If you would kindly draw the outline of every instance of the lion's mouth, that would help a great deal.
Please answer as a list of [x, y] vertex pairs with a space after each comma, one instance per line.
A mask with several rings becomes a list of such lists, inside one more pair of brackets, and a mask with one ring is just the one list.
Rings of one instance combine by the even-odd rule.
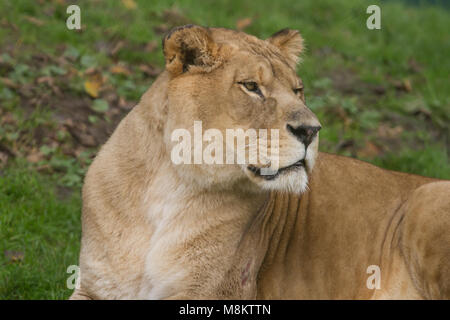
[[288, 172], [288, 171], [297, 170], [300, 168], [305, 167], [305, 160], [304, 158], [288, 166], [280, 168], [273, 174], [261, 174], [261, 169], [251, 165], [247, 167], [254, 175], [262, 178], [266, 180], [272, 180], [279, 176], [281, 174]]

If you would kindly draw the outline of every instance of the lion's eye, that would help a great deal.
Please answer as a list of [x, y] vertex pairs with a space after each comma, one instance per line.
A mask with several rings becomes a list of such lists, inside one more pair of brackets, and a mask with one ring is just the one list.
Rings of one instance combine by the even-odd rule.
[[252, 92], [256, 92], [259, 88], [256, 82], [244, 82], [243, 84], [246, 89]]
[[249, 91], [257, 94], [262, 97], [263, 97], [263, 95], [257, 83], [252, 81], [248, 81], [250, 82], [237, 82], [240, 84], [245, 87], [245, 89]]
[[294, 88], [293, 91], [296, 95], [301, 95], [303, 92], [303, 87], [298, 87], [300, 88]]

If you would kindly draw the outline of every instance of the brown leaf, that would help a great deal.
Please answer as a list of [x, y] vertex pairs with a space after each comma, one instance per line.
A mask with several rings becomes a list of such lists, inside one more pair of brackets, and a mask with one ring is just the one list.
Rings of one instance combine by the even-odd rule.
[[44, 159], [44, 155], [36, 148], [33, 148], [29, 154], [26, 158], [28, 162], [32, 163], [36, 163]]
[[391, 127], [385, 124], [381, 124], [378, 128], [377, 133], [379, 137], [384, 138], [395, 138], [399, 137], [404, 130], [402, 126], [399, 125], [394, 127]]
[[93, 67], [90, 67], [84, 71], [84, 74], [87, 75], [92, 75], [97, 76], [95, 75], [99, 74], [99, 70], [98, 72], [97, 68]]
[[72, 119], [70, 118], [68, 118], [64, 120], [63, 125], [67, 127], [67, 128], [71, 128], [74, 127], [74, 123]]
[[43, 21], [31, 16], [25, 16], [25, 19], [31, 23], [37, 26], [41, 26], [45, 24], [44, 21]]
[[16, 89], [20, 86], [17, 84], [13, 81], [8, 78], [0, 77], [0, 81], [7, 87], [14, 89]]
[[91, 97], [96, 98], [97, 98], [99, 94], [99, 90], [101, 86], [101, 83], [92, 81], [85, 81], [84, 86], [85, 90]]
[[248, 17], [246, 18], [241, 19], [236, 22], [236, 29], [240, 31], [241, 31], [248, 27], [253, 23], [252, 18]]
[[80, 123], [75, 126], [72, 120], [71, 119], [67, 119], [64, 124], [68, 130], [71, 135], [82, 145], [86, 147], [93, 147], [97, 146], [97, 142], [94, 136], [93, 136], [88, 132], [86, 124], [82, 123]]
[[98, 98], [100, 89], [103, 83], [103, 78], [101, 74], [96, 70], [94, 69], [88, 73], [88, 69], [85, 74], [89, 74], [89, 80], [85, 81], [84, 84], [85, 91], [93, 98]]
[[412, 90], [412, 88], [411, 83], [409, 79], [404, 79], [403, 82], [403, 86], [407, 92], [411, 92]]
[[133, 10], [137, 8], [137, 5], [135, 1], [133, 0], [122, 0], [122, 4], [128, 9], [129, 9]]
[[36, 79], [36, 80], [38, 84], [45, 83], [51, 85], [53, 85], [54, 81], [54, 79], [52, 77], [48, 76], [43, 76]]
[[111, 67], [109, 71], [114, 74], [118, 74], [129, 75], [131, 74], [131, 71], [125, 67], [119, 64]]
[[0, 151], [0, 169], [6, 166], [7, 162], [8, 162], [9, 156], [7, 153]]
[[23, 260], [24, 258], [24, 253], [19, 251], [13, 251], [7, 250], [3, 252], [8, 261], [12, 263], [19, 262]]
[[409, 79], [404, 79], [401, 81], [394, 81], [394, 87], [399, 91], [411, 92], [412, 90], [412, 88], [411, 83]]
[[18, 27], [14, 24], [10, 22], [5, 18], [2, 18], [1, 22], [0, 20], [0, 26], [7, 27], [13, 29], [15, 31], [19, 30], [18, 29]]
[[125, 42], [123, 41], [118, 41], [110, 52], [111, 57], [112, 56], [115, 56], [118, 52], [119, 50], [125, 46]]
[[[86, 147], [93, 147], [97, 146], [97, 143], [95, 139], [92, 135], [86, 133], [78, 132], [76, 133], [75, 133], [75, 137], [81, 145], [85, 146]], [[75, 132], [70, 132], [73, 134]]]

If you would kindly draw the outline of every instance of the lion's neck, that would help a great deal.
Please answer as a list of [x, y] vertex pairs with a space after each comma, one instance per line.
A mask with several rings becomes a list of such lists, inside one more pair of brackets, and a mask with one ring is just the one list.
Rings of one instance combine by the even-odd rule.
[[248, 220], [257, 213], [265, 199], [269, 196], [267, 192], [259, 192], [259, 193], [241, 189], [217, 189], [213, 187], [203, 188], [193, 184], [188, 184], [181, 180], [176, 171], [172, 169], [171, 165], [166, 162], [161, 164], [158, 170], [151, 179], [152, 183], [147, 191], [145, 198], [145, 203], [147, 207], [147, 217], [151, 223], [161, 229], [175, 225], [180, 229], [189, 230], [189, 236], [194, 231], [201, 233], [213, 226], [222, 223], [228, 223], [237, 224], [237, 221], [243, 222]]
[[[154, 285], [149, 292], [143, 293], [145, 297], [156, 298], [168, 297], [178, 294], [190, 296], [195, 293], [188, 293], [192, 281], [197, 275], [215, 281], [204, 281], [205, 289], [200, 291], [223, 291], [218, 289], [225, 283], [232, 281], [239, 283], [241, 269], [245, 269], [245, 264], [249, 263], [248, 257], [254, 254], [247, 251], [251, 248], [244, 236], [263, 205], [269, 194], [228, 190], [200, 189], [187, 185], [181, 181], [174, 171], [168, 170], [161, 170], [164, 174], [155, 173], [145, 199], [146, 207], [145, 214], [153, 229], [148, 255], [146, 259], [149, 263], [146, 267], [146, 274]], [[191, 257], [201, 257], [203, 263], [199, 265]], [[171, 289], [176, 286], [183, 282], [183, 287], [177, 287], [176, 293]], [[178, 278], [171, 280], [173, 275], [181, 277], [183, 281]], [[165, 280], [161, 280], [162, 274]]]

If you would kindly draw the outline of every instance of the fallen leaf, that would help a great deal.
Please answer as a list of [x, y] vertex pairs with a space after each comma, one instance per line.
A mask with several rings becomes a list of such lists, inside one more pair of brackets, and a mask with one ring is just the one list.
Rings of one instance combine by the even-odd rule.
[[73, 133], [75, 132], [71, 132], [75, 139], [77, 139], [80, 144], [86, 147], [93, 147], [97, 146], [97, 144], [95, 139], [92, 135], [85, 133], [79, 132]]
[[18, 27], [14, 24], [10, 22], [4, 18], [0, 21], [0, 25], [4, 27], [9, 27], [16, 31], [18, 30]]
[[24, 258], [24, 253], [19, 251], [13, 251], [8, 250], [4, 251], [5, 258], [7, 258], [9, 262], [13, 263], [22, 261]]
[[94, 69], [94, 70], [84, 73], [89, 75], [89, 79], [88, 80], [84, 82], [84, 86], [85, 90], [91, 97], [96, 98], [98, 97], [99, 93], [99, 91], [103, 83], [103, 78], [101, 74]]
[[118, 41], [110, 52], [111, 57], [112, 56], [115, 56], [118, 52], [119, 50], [125, 46], [125, 42], [123, 41]]
[[131, 74], [131, 71], [125, 67], [121, 65], [115, 65], [111, 67], [109, 71], [114, 74], [118, 74], [129, 75]]
[[400, 136], [404, 130], [402, 126], [399, 125], [394, 127], [391, 127], [385, 124], [382, 124], [378, 127], [377, 132], [378, 136], [382, 138], [396, 138]]
[[16, 89], [20, 86], [17, 84], [13, 81], [8, 78], [1, 77], [0, 80], [5, 86], [13, 89]]
[[34, 147], [26, 158], [28, 162], [32, 163], [36, 163], [44, 159], [44, 155], [41, 153], [39, 149], [35, 148]]
[[8, 154], [4, 153], [5, 152], [0, 151], [0, 168], [1, 168], [5, 167], [7, 163], [9, 158]]
[[252, 24], [252, 18], [249, 17], [241, 19], [236, 22], [236, 29], [241, 31], [248, 27]]
[[43, 21], [31, 16], [25, 16], [25, 19], [31, 23], [37, 26], [41, 26], [45, 24], [44, 21]]
[[73, 128], [74, 127], [74, 123], [72, 119], [70, 118], [68, 118], [64, 120], [63, 125], [69, 128]]
[[96, 67], [90, 67], [88, 68], [84, 71], [85, 76], [86, 75], [94, 75], [98, 73], [99, 73], [99, 72]]
[[403, 82], [403, 86], [407, 92], [411, 92], [412, 90], [412, 88], [411, 83], [409, 79], [404, 79]]
[[128, 9], [129, 9], [133, 10], [137, 8], [137, 5], [135, 1], [133, 0], [122, 0], [122, 4]]
[[411, 83], [409, 79], [404, 79], [401, 81], [394, 81], [394, 87], [399, 91], [411, 92], [412, 91], [412, 87]]
[[85, 91], [92, 97], [95, 98], [97, 98], [99, 94], [99, 90], [101, 86], [101, 84], [100, 82], [90, 81], [85, 81], [84, 84]]
[[53, 85], [54, 81], [54, 79], [52, 77], [48, 76], [43, 76], [36, 79], [36, 80], [38, 84], [45, 83], [51, 85]]

